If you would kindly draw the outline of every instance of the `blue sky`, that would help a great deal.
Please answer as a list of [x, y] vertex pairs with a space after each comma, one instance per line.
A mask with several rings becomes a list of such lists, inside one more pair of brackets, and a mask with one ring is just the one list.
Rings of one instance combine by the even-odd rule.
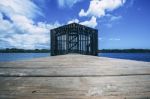
[[38, 48], [40, 49], [45, 48], [49, 48], [50, 42], [50, 32], [49, 34], [50, 29], [66, 24], [74, 22], [82, 24], [99, 30], [99, 49], [120, 49], [137, 48], [150, 49], [150, 32], [149, 34], [150, 26], [150, 0], [0, 0], [0, 48], [16, 48], [33, 49]]

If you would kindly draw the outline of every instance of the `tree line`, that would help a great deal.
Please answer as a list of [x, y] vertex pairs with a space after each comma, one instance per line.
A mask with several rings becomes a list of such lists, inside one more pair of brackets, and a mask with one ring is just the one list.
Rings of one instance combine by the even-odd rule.
[[[50, 53], [50, 49], [25, 49], [11, 48], [7, 48], [5, 49], [0, 49], [0, 53]], [[99, 53], [150, 53], [150, 49], [103, 49], [101, 50], [96, 51]]]
[[0, 49], [0, 53], [50, 53], [50, 50], [48, 49], [25, 49], [11, 48], [8, 48], [4, 49]]

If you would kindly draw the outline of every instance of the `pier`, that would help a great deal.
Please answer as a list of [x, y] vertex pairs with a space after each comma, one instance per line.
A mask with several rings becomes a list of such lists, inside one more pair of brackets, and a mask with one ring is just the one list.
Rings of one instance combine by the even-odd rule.
[[144, 62], [129, 60], [110, 58], [92, 56], [88, 55], [72, 54], [68, 54], [66, 55], [60, 55], [51, 57], [39, 58], [10, 62], [0, 62], [0, 99], [150, 99], [150, 62]]

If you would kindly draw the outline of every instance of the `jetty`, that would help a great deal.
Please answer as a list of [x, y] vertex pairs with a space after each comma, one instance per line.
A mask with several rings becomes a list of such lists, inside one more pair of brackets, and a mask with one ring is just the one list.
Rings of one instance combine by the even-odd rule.
[[92, 56], [88, 55], [72, 54], [68, 54], [66, 55], [60, 55], [51, 57], [39, 58], [10, 62], [0, 62], [0, 99], [150, 99], [150, 62], [146, 62], [120, 59], [100, 57]]

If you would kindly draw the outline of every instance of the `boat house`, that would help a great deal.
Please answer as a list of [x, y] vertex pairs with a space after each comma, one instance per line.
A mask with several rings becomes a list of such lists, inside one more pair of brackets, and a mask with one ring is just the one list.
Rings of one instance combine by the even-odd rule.
[[98, 30], [96, 29], [91, 28], [86, 26], [75, 23], [71, 23], [71, 24], [66, 25], [50, 30], [51, 34], [51, 55], [53, 56], [57, 55], [61, 55], [71, 53], [77, 53], [87, 55], [92, 55], [96, 56], [97, 55], [98, 45]]

